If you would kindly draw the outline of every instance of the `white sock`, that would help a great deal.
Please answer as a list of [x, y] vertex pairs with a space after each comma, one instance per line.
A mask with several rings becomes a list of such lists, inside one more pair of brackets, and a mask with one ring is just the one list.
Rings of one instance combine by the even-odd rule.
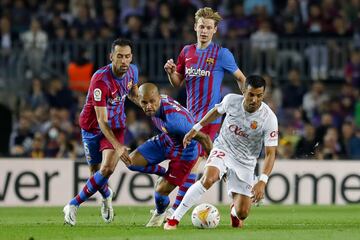
[[231, 215], [237, 217], [238, 218], [235, 207], [234, 205], [231, 209]]
[[181, 219], [185, 214], [202, 196], [207, 190], [201, 183], [202, 182], [198, 181], [195, 183], [189, 188], [180, 204], [173, 214], [171, 218], [180, 221]]

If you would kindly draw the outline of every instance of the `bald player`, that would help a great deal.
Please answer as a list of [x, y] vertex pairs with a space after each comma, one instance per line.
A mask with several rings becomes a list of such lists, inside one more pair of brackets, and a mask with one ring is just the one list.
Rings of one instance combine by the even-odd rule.
[[131, 165], [128, 168], [141, 172], [148, 172], [144, 169], [151, 167], [157, 167], [159, 163], [169, 159], [170, 161], [168, 168], [164, 176], [160, 178], [156, 185], [154, 197], [155, 199], [156, 209], [146, 227], [157, 227], [161, 226], [165, 218], [165, 211], [170, 202], [168, 196], [176, 186], [181, 186], [187, 178], [198, 158], [201, 151], [201, 145], [208, 154], [212, 148], [212, 144], [209, 136], [202, 133], [197, 134], [195, 138], [189, 142], [188, 146], [184, 148], [182, 142], [186, 133], [191, 130], [194, 124], [194, 119], [187, 109], [171, 98], [165, 95], [160, 95], [157, 86], [151, 83], [145, 83], [139, 87], [139, 102], [141, 107], [147, 116], [151, 117], [154, 124], [161, 133], [146, 141], [130, 154]]

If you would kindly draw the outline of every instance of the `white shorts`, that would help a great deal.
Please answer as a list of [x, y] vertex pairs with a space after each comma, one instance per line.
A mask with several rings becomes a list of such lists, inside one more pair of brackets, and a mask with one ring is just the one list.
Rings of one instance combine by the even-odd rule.
[[229, 155], [224, 151], [218, 148], [213, 148], [210, 153], [205, 165], [205, 167], [210, 166], [215, 167], [220, 170], [219, 177], [221, 180], [226, 175], [226, 179], [228, 194], [232, 199], [232, 193], [235, 193], [251, 197], [252, 195], [251, 191], [254, 183], [250, 184], [240, 179], [235, 170], [227, 167], [225, 164], [225, 161], [229, 161]]

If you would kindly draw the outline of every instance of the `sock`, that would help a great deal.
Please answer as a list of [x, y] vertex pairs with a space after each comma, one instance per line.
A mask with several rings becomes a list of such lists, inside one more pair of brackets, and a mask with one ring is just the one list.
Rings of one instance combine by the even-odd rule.
[[100, 189], [105, 185], [107, 185], [108, 179], [102, 175], [101, 175], [100, 171], [97, 171], [94, 175], [89, 178], [86, 184], [83, 188], [68, 204], [78, 206], [89, 198]]
[[150, 165], [143, 167], [145, 166], [136, 166], [130, 165], [132, 166], [128, 166], [128, 170], [129, 169], [133, 171], [137, 171], [143, 173], [155, 174], [160, 176], [164, 176], [166, 172], [166, 169], [163, 167], [159, 165]]
[[157, 213], [160, 214], [164, 213], [166, 209], [170, 202], [170, 200], [168, 196], [161, 195], [157, 192], [155, 192], [155, 200]]
[[238, 218], [235, 207], [234, 205], [231, 209], [231, 215], [237, 217]]
[[178, 207], [175, 211], [172, 217], [180, 222], [181, 219], [190, 208], [198, 201], [207, 190], [201, 183], [202, 182], [198, 181], [190, 187], [187, 192], [182, 201]]
[[195, 173], [190, 173], [188, 177], [184, 183], [180, 186], [174, 203], [172, 207], [173, 210], [176, 210], [183, 198], [186, 193], [191, 186], [195, 183], [197, 176], [197, 174]]
[[105, 199], [110, 196], [110, 191], [108, 185], [109, 184], [106, 184], [104, 185], [98, 190], [101, 194], [104, 199]]

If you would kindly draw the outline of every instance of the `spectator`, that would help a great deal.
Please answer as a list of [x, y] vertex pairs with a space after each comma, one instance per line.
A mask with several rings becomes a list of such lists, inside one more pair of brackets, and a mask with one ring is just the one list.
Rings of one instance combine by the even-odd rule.
[[315, 138], [315, 127], [311, 124], [306, 124], [304, 128], [304, 132], [302, 136], [296, 145], [295, 156], [295, 158], [305, 159], [314, 158], [315, 154], [315, 149], [318, 145]]
[[[258, 73], [262, 72], [263, 66], [263, 62], [267, 71], [265, 72], [274, 77], [275, 73], [275, 62], [277, 46], [278, 38], [276, 34], [272, 32], [270, 24], [268, 21], [265, 21], [260, 24], [259, 30], [251, 34], [250, 39], [251, 49], [251, 53], [253, 61], [253, 69]], [[263, 60], [264, 57], [264, 62]]]
[[42, 65], [48, 43], [48, 38], [47, 33], [42, 30], [40, 21], [36, 18], [32, 18], [30, 26], [30, 30], [24, 32], [21, 36], [21, 40], [23, 44], [24, 48], [24, 52], [30, 72], [29, 71], [29, 76], [33, 76], [35, 74], [42, 74]]
[[[306, 93], [306, 88], [302, 82], [301, 82], [299, 70], [295, 69], [291, 69], [288, 74], [288, 78], [289, 82], [285, 84], [282, 95], [283, 95], [282, 105], [284, 109], [289, 108], [298, 108], [301, 106], [304, 94]], [[289, 94], [291, 94], [291, 97], [289, 97]]]

